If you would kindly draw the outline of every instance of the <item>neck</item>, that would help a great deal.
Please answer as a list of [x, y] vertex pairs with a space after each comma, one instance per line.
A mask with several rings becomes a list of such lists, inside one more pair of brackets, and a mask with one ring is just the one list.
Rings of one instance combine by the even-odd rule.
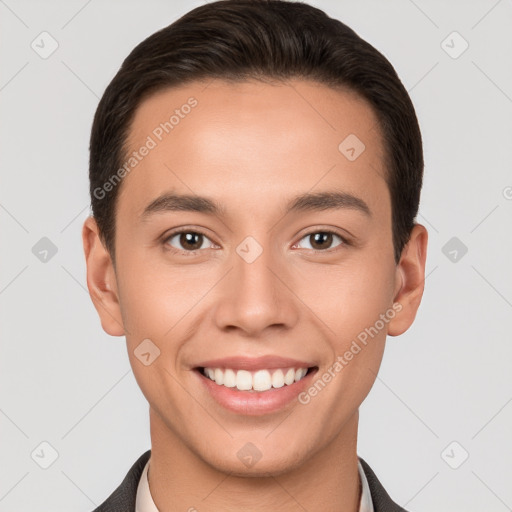
[[200, 454], [193, 451], [168, 427], [154, 410], [150, 407], [150, 424], [152, 447], [148, 479], [151, 495], [159, 511], [164, 512], [233, 512], [243, 510], [258, 512], [273, 510], [288, 512], [300, 510], [321, 510], [325, 512], [358, 512], [361, 491], [358, 471], [357, 440], [358, 412], [349, 419], [336, 437], [307, 459], [298, 461], [288, 470], [277, 472], [267, 472], [263, 475], [242, 475], [216, 467], [203, 459]]

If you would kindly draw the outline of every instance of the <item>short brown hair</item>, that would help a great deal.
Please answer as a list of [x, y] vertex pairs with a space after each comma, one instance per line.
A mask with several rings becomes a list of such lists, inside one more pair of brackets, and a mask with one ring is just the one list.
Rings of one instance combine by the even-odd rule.
[[168, 26], [153, 34], [134, 48], [106, 89], [95, 113], [90, 142], [90, 165], [89, 170], [91, 205], [104, 245], [115, 259], [115, 210], [120, 184], [98, 197], [97, 192], [121, 167], [126, 151], [126, 143], [134, 113], [144, 98], [162, 89], [211, 78], [239, 81], [254, 79], [284, 80], [291, 78], [311, 79], [334, 88], [349, 88], [367, 100], [376, 113], [384, 139], [386, 178], [391, 197], [394, 253], [396, 263], [409, 237], [418, 211], [424, 166], [421, 134], [413, 105], [407, 92], [389, 61], [379, 52], [347, 26], [319, 9], [304, 3], [285, 0], [219, 0], [195, 8]]

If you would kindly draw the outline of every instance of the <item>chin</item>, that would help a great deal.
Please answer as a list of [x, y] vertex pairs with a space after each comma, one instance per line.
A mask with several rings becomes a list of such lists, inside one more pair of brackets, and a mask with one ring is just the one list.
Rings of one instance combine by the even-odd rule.
[[296, 453], [282, 454], [274, 454], [271, 459], [267, 458], [262, 454], [261, 459], [255, 462], [241, 462], [235, 455], [235, 459], [231, 458], [221, 458], [210, 461], [205, 460], [213, 469], [236, 477], [251, 478], [276, 477], [294, 470], [302, 466], [305, 462], [301, 459], [298, 459]]

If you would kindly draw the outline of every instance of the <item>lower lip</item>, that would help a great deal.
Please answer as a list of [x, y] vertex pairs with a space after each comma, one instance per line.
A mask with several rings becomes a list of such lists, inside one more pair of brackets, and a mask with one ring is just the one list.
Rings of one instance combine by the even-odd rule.
[[198, 368], [195, 372], [212, 397], [223, 407], [235, 413], [255, 416], [272, 413], [281, 409], [294, 400], [306, 387], [310, 385], [312, 378], [318, 370], [314, 368], [301, 380], [290, 385], [285, 385], [280, 388], [272, 388], [266, 391], [260, 392], [240, 391], [235, 387], [231, 388], [217, 384], [209, 378], [203, 375]]

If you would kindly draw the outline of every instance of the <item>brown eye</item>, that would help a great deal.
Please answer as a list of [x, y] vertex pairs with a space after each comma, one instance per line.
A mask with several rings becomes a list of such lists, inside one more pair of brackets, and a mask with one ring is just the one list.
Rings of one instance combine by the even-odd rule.
[[[196, 232], [192, 231], [183, 231], [181, 232], [175, 233], [166, 239], [165, 243], [169, 245], [175, 249], [190, 252], [198, 250], [204, 248], [203, 245], [204, 241], [209, 239], [201, 233]], [[177, 247], [171, 243], [173, 239], [177, 239], [178, 243]]]
[[326, 249], [330, 249], [333, 242], [335, 238], [339, 239], [342, 242], [336, 245], [341, 245], [345, 243], [345, 240], [341, 236], [329, 231], [319, 231], [317, 232], [311, 233], [302, 238], [301, 240], [307, 240], [309, 243], [309, 248], [306, 244], [306, 248], [315, 250], [320, 251], [325, 251]]

